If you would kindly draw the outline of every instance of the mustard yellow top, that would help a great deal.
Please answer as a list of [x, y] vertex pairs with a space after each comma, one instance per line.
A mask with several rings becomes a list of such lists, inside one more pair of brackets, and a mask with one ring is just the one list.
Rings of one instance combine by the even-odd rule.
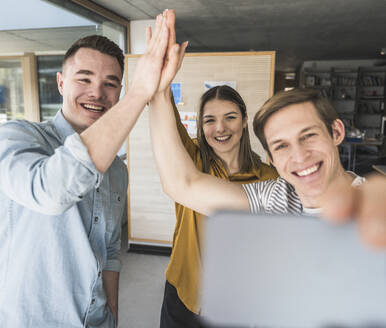
[[[176, 224], [173, 239], [173, 246], [170, 261], [166, 271], [166, 280], [175, 287], [180, 299], [190, 311], [197, 314], [201, 311], [199, 302], [201, 298], [200, 282], [201, 264], [201, 251], [202, 227], [205, 216], [175, 202]], [[277, 178], [277, 174], [275, 170], [269, 166], [263, 163], [255, 171], [248, 173], [239, 173], [229, 176], [222, 164], [217, 161], [213, 161], [211, 165], [209, 173], [214, 176], [241, 184]], [[181, 122], [178, 110], [174, 108], [179, 133], [183, 143], [198, 169], [202, 172], [202, 161], [200, 151], [197, 140], [192, 140]]]

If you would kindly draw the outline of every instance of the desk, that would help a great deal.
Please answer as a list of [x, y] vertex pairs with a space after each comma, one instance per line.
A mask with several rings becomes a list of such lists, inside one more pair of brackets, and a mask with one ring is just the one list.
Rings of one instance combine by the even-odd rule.
[[376, 171], [386, 176], [386, 165], [372, 165], [372, 168]]
[[348, 151], [348, 161], [347, 170], [350, 170], [355, 171], [356, 159], [356, 150], [358, 146], [382, 146], [383, 142], [383, 137], [379, 139], [366, 139], [358, 141], [353, 141], [345, 139], [341, 144], [343, 147], [347, 147]]

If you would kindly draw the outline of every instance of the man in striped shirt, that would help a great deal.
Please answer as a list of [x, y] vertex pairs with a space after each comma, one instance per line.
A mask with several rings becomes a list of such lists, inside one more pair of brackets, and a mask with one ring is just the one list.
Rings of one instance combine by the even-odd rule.
[[296, 213], [319, 214], [323, 203], [323, 198], [331, 192], [331, 188], [337, 185], [361, 185], [364, 179], [357, 176], [351, 172], [346, 172], [341, 164], [337, 146], [344, 140], [344, 125], [327, 99], [321, 96], [318, 90], [310, 89], [296, 89], [291, 91], [278, 93], [266, 102], [255, 116], [253, 124], [255, 132], [268, 154], [270, 162], [275, 166], [280, 176], [278, 180], [265, 183], [248, 185], [244, 186], [252, 212], [264, 211], [272, 213]]
[[[335, 217], [357, 217], [364, 227], [360, 230], [373, 245], [386, 246], [386, 204], [384, 197], [386, 193], [386, 179], [377, 176], [364, 183], [364, 179], [351, 172], [345, 171], [340, 161], [338, 146], [344, 139], [345, 133], [344, 124], [338, 117], [333, 107], [316, 89], [295, 89], [291, 91], [278, 93], [268, 100], [256, 115], [254, 121], [254, 131], [268, 154], [269, 160], [276, 168], [280, 176], [277, 180], [256, 183], [242, 186], [199, 172], [184, 149], [177, 132], [170, 98], [164, 95], [161, 91], [152, 98], [150, 116], [153, 148], [164, 191], [177, 202], [207, 215], [221, 209], [249, 210], [253, 212], [263, 211], [273, 213], [320, 214], [322, 207]], [[341, 195], [347, 198], [343, 205], [336, 202]], [[174, 76], [169, 76], [170, 82]]]

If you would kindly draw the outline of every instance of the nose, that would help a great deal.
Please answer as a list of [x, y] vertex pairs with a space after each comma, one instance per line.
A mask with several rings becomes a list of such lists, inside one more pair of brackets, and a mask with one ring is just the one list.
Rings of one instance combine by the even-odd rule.
[[106, 96], [103, 84], [93, 84], [91, 85], [90, 86], [89, 91], [88, 93], [90, 98], [97, 100], [103, 100]]
[[298, 144], [294, 146], [293, 146], [291, 150], [291, 159], [298, 163], [302, 163], [305, 162], [310, 154], [310, 152], [305, 145]]
[[222, 120], [218, 120], [216, 124], [216, 132], [221, 133], [225, 131], [226, 130], [225, 125], [225, 124]]

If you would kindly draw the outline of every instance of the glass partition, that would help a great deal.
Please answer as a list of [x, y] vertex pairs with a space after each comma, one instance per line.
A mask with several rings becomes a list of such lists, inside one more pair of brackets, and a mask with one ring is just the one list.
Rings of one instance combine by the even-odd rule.
[[[5, 43], [0, 52], [4, 56], [0, 56], [0, 124], [12, 119], [27, 119], [33, 121], [43, 121], [52, 118], [61, 107], [62, 99], [57, 89], [56, 74], [60, 70], [65, 51], [78, 39], [93, 34], [104, 35], [118, 44], [125, 53], [127, 46], [127, 21], [106, 10], [91, 10], [82, 5], [60, 0], [46, 0], [58, 9], [62, 8], [81, 19], [77, 19], [75, 24], [69, 23], [55, 27], [41, 27], [40, 25], [26, 26], [14, 30], [0, 31], [0, 39], [8, 40], [8, 36], [13, 35], [9, 42]], [[58, 10], [57, 15], [63, 15], [63, 10]]]
[[62, 101], [62, 97], [58, 90], [56, 78], [56, 73], [62, 70], [61, 66], [64, 56], [62, 55], [52, 55], [48, 56], [37, 56], [39, 92], [40, 108], [40, 113], [41, 121], [44, 121], [53, 118], [58, 110], [61, 108]]
[[23, 86], [23, 75], [21, 58], [0, 58], [0, 124], [12, 119], [25, 119]]

